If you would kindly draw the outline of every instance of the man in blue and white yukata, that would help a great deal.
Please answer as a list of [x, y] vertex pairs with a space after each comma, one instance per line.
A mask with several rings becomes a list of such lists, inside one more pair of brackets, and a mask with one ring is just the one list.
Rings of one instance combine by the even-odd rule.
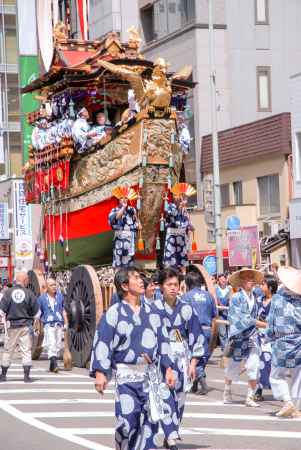
[[57, 359], [62, 348], [62, 341], [64, 328], [67, 327], [67, 315], [64, 309], [64, 300], [63, 295], [57, 288], [55, 279], [49, 278], [46, 283], [47, 285], [47, 292], [41, 295], [38, 299], [38, 303], [40, 310], [40, 320], [42, 321], [44, 329], [44, 334], [43, 347], [47, 349], [48, 358], [50, 362], [49, 371], [57, 374], [58, 370]]
[[[198, 318], [206, 339], [206, 347], [207, 351], [199, 361], [197, 368], [197, 377], [193, 384], [192, 392], [196, 392], [201, 395], [205, 395], [208, 393], [209, 389], [206, 382], [206, 376], [205, 369], [210, 356], [209, 346], [212, 334], [212, 330], [214, 325], [214, 320], [217, 316], [217, 309], [215, 301], [211, 294], [204, 288], [205, 284], [205, 280], [201, 272], [191, 271], [186, 274], [185, 281], [188, 291], [183, 295], [182, 300], [190, 304], [193, 308]], [[198, 389], [198, 384], [200, 384], [200, 389]]]
[[192, 225], [186, 208], [187, 206], [187, 197], [184, 195], [178, 198], [175, 198], [175, 203], [170, 203], [165, 214], [166, 234], [164, 250], [163, 263], [164, 267], [170, 267], [183, 270], [188, 264], [188, 259], [187, 255], [188, 251], [189, 231], [193, 231], [195, 229]]
[[225, 372], [225, 388], [223, 398], [225, 404], [232, 403], [232, 396], [231, 389], [232, 381], [237, 381], [240, 375], [241, 365], [242, 360], [245, 364], [245, 367], [248, 379], [248, 390], [245, 405], [249, 407], [257, 407], [260, 405], [254, 401], [254, 397], [256, 390], [259, 376], [260, 362], [260, 345], [257, 332], [256, 327], [266, 328], [266, 324], [257, 320], [257, 304], [254, 297], [253, 291], [255, 284], [261, 284], [263, 280], [263, 276], [261, 272], [250, 269], [243, 269], [234, 273], [230, 276], [229, 281], [233, 288], [239, 288], [238, 292], [234, 294], [231, 300], [228, 313], [229, 327], [229, 338], [231, 345], [231, 352], [228, 354], [229, 358], [229, 362]]
[[[228, 310], [231, 294], [232, 296], [232, 291], [231, 287], [228, 283], [226, 276], [223, 274], [219, 274], [217, 278], [216, 291], [216, 295], [218, 303], [220, 307], [219, 311], [219, 315], [222, 320], [226, 321], [228, 317]], [[228, 327], [226, 324], [222, 323], [218, 325], [218, 330], [220, 342], [221, 349], [223, 352], [228, 336]]]
[[[267, 338], [271, 341], [272, 351], [272, 361], [270, 381], [274, 398], [283, 401], [284, 405], [280, 411], [276, 413], [276, 417], [301, 417], [300, 409], [301, 405], [301, 271], [290, 267], [280, 267], [277, 274], [280, 282], [283, 286], [279, 292], [273, 296], [271, 303], [270, 311], [267, 319], [268, 325], [266, 331]], [[291, 382], [289, 387], [287, 379], [288, 371], [291, 371]]]
[[[102, 317], [97, 327], [94, 340], [91, 362], [91, 376], [95, 378], [95, 388], [102, 395], [112, 375], [112, 371], [116, 370], [116, 390], [115, 411], [116, 417], [115, 440], [116, 450], [145, 450], [158, 448], [159, 443], [159, 423], [160, 419], [170, 414], [169, 408], [162, 402], [171, 397], [170, 387], [174, 387], [175, 379], [172, 369], [173, 361], [170, 357], [170, 348], [168, 335], [164, 329], [160, 315], [150, 306], [140, 300], [144, 292], [144, 284], [138, 271], [134, 268], [121, 268], [115, 275], [115, 284], [118, 294], [122, 301], [111, 306]], [[167, 384], [160, 382], [159, 372], [156, 365], [158, 359]]]
[[163, 418], [161, 425], [163, 429], [166, 440], [165, 444], [166, 448], [174, 448], [177, 439], [179, 439], [179, 427], [183, 416], [186, 394], [190, 390], [192, 383], [196, 377], [196, 369], [199, 359], [203, 357], [206, 353], [205, 347], [206, 343], [202, 328], [198, 319], [191, 305], [181, 300], [179, 296], [180, 288], [180, 273], [174, 269], [170, 268], [161, 271], [159, 275], [159, 283], [162, 291], [163, 299], [156, 300], [154, 304], [157, 313], [162, 319], [164, 325], [167, 329], [169, 335], [172, 354], [175, 361], [174, 367], [174, 371], [176, 378], [176, 384], [173, 396], [174, 405], [170, 408], [176, 413], [172, 415], [173, 420], [171, 422], [170, 417]]
[[113, 245], [113, 267], [116, 268], [125, 267], [133, 265], [134, 261], [136, 237], [138, 230], [141, 226], [136, 213], [136, 209], [128, 205], [128, 200], [125, 198], [121, 198], [118, 206], [112, 209], [108, 216], [109, 223], [113, 230], [115, 231]]

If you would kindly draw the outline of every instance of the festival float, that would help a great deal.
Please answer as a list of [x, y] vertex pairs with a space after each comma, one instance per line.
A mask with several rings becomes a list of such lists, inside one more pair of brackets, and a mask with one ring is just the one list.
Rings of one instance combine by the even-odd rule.
[[[129, 30], [130, 37], [128, 43], [121, 43], [117, 34], [111, 33], [101, 41], [82, 41], [67, 38], [65, 24], [59, 23], [54, 30], [54, 52], [50, 70], [22, 89], [22, 93], [34, 92], [41, 103], [40, 109], [28, 114], [28, 121], [33, 127], [29, 158], [24, 168], [26, 199], [29, 204], [41, 204], [42, 216], [39, 239], [36, 245], [36, 265], [30, 276], [30, 285], [36, 294], [40, 293], [43, 272], [55, 272], [65, 291], [70, 325], [68, 339], [74, 365], [85, 366], [89, 358], [96, 324], [109, 302], [113, 270], [111, 266], [113, 234], [108, 222], [108, 213], [119, 201], [111, 194], [115, 187], [124, 186], [132, 187], [137, 193], [134, 203], [141, 225], [135, 259], [143, 268], [155, 268], [158, 254], [162, 245], [162, 231], [164, 227], [164, 209], [169, 199], [171, 187], [179, 181], [183, 162], [178, 115], [187, 112], [187, 94], [194, 84], [191, 80], [191, 67], [185, 67], [177, 73], [170, 73], [164, 60], [159, 58], [153, 62], [144, 59], [139, 50], [141, 40], [135, 28]], [[101, 120], [102, 124], [88, 125], [93, 118]]]

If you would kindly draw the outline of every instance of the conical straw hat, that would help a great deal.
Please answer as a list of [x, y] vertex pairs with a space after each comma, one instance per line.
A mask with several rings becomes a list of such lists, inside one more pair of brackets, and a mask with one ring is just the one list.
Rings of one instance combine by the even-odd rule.
[[287, 289], [298, 295], [301, 295], [301, 270], [296, 269], [292, 267], [285, 267], [281, 266], [278, 270], [277, 274], [279, 279]]

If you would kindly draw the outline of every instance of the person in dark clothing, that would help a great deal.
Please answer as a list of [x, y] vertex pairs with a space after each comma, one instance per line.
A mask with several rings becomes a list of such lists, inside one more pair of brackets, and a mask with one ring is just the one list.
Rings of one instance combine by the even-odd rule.
[[16, 285], [10, 289], [6, 290], [0, 304], [0, 317], [5, 324], [5, 328], [7, 333], [2, 360], [2, 372], [0, 376], [0, 381], [5, 383], [8, 369], [10, 365], [12, 356], [18, 344], [21, 353], [24, 372], [24, 382], [31, 382], [30, 371], [32, 362], [31, 358], [32, 344], [32, 336], [31, 331], [34, 319], [38, 315], [39, 307], [35, 297], [31, 290], [27, 289], [28, 277], [26, 272], [18, 272], [16, 275]]

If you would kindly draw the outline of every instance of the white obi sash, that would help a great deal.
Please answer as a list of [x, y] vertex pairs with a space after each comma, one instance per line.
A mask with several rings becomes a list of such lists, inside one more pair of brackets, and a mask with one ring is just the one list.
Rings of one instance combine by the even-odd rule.
[[151, 421], [155, 423], [161, 420], [165, 417], [164, 406], [163, 400], [160, 394], [160, 379], [158, 369], [155, 363], [149, 364], [144, 363], [138, 364], [131, 364], [119, 363], [115, 366], [117, 367], [116, 378], [117, 384], [132, 382], [148, 382], [149, 411]]
[[129, 256], [130, 255], [134, 255], [135, 253], [135, 232], [130, 230], [116, 230], [114, 234], [115, 239], [125, 240], [124, 239], [131, 241], [130, 242]]
[[180, 361], [180, 366], [181, 366], [184, 378], [183, 387], [184, 392], [189, 392], [192, 386], [192, 383], [189, 374], [190, 358], [189, 351], [187, 343], [183, 340], [184, 341], [170, 341], [170, 344], [172, 355], [174, 359]]
[[182, 228], [178, 228], [168, 227], [166, 233], [168, 237], [169, 235], [176, 236], [180, 236], [187, 237], [186, 230]]

